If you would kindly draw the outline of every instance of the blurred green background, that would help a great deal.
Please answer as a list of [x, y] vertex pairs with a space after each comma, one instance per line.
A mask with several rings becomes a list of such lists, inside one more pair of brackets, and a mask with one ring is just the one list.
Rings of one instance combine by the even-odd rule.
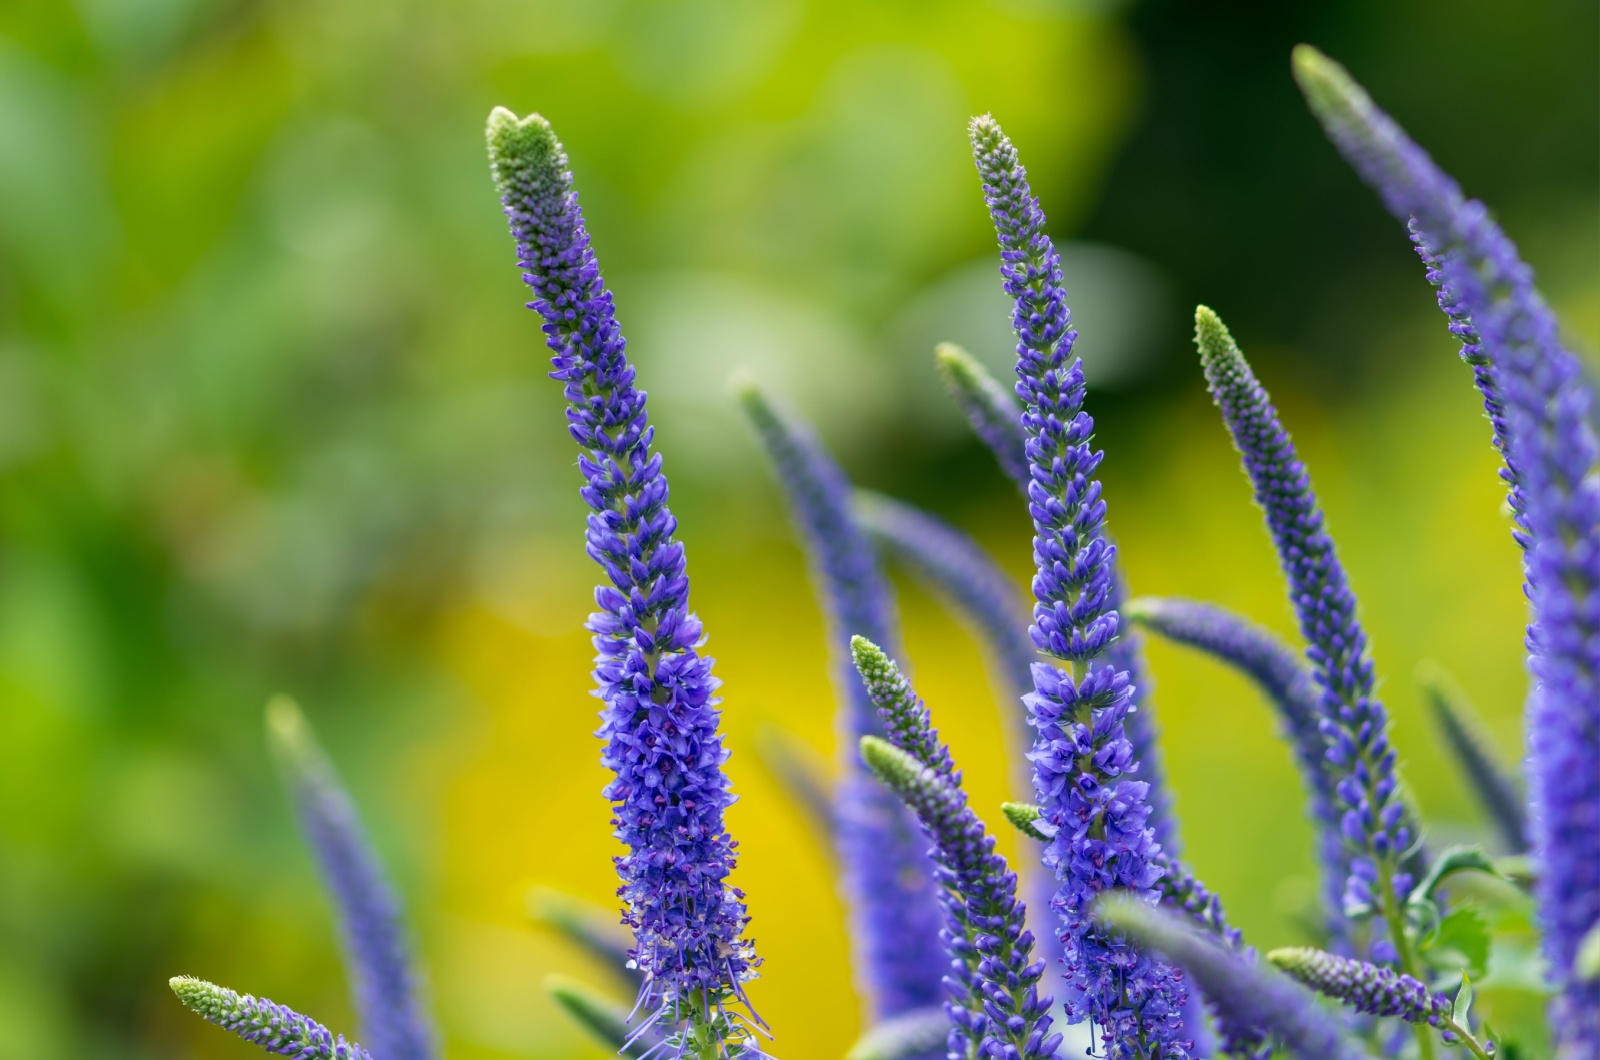
[[[968, 115], [992, 110], [1019, 145], [1059, 238], [1106, 456], [1106, 495], [1135, 592], [1205, 596], [1292, 631], [1275, 561], [1189, 347], [1188, 308], [1203, 299], [1229, 320], [1298, 435], [1361, 599], [1411, 787], [1439, 837], [1477, 835], [1482, 823], [1420, 710], [1410, 674], [1420, 658], [1438, 658], [1472, 691], [1509, 759], [1519, 742], [1522, 600], [1485, 423], [1404, 236], [1324, 142], [1288, 78], [1288, 47], [1307, 39], [1339, 58], [1508, 226], [1585, 356], [1600, 346], [1600, 24], [1589, 0], [1245, 2], [1010, 0], [3, 0], [0, 4], [0, 1058], [246, 1057], [252, 1049], [181, 1011], [165, 979], [192, 973], [285, 1002], [352, 1032], [329, 915], [262, 746], [261, 706], [277, 690], [299, 697], [343, 770], [409, 903], [452, 1057], [600, 1057], [541, 996], [545, 972], [601, 973], [523, 913], [528, 885], [556, 885], [608, 905], [614, 888], [582, 629], [596, 572], [583, 555], [574, 454], [486, 172], [480, 131], [491, 105], [544, 112], [563, 135], [655, 419], [723, 689], [745, 887], [766, 968], [753, 993], [786, 1058], [840, 1056], [858, 1023], [829, 859], [751, 750], [764, 726], [786, 727], [831, 757], [834, 742], [821, 622], [772, 484], [726, 397], [725, 376], [742, 366], [811, 417], [859, 481], [936, 509], [982, 537], [1022, 579], [1029, 559], [1026, 514], [937, 388], [930, 346], [954, 337], [1004, 371], [1009, 346], [991, 239], [962, 132]], [[1188, 855], [1258, 946], [1290, 942], [1313, 883], [1297, 781], [1263, 704], [1247, 685], [1198, 657], [1156, 644], [1150, 654]], [[908, 644], [920, 683], [987, 813], [1006, 795], [997, 708], [975, 646], [932, 600], [902, 585]]]

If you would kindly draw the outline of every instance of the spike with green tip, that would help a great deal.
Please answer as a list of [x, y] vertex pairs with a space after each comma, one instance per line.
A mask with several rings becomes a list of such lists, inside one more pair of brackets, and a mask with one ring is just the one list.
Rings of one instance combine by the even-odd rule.
[[993, 377], [979, 361], [959, 346], [952, 343], [941, 343], [935, 349], [935, 366], [948, 391], [966, 416], [974, 431], [991, 451], [1004, 473], [1025, 493], [1030, 474], [1024, 449], [1026, 437], [1021, 418], [1022, 410], [1015, 395]]
[[277, 696], [268, 704], [266, 715], [268, 739], [293, 802], [303, 834], [313, 852], [326, 890], [333, 901], [354, 1003], [364, 1036], [382, 1060], [433, 1060], [437, 1038], [421, 996], [421, 975], [416, 965], [398, 899], [361, 824], [355, 804], [340, 782], [303, 712], [288, 696]]
[[303, 1060], [374, 1060], [362, 1046], [333, 1033], [317, 1022], [271, 1000], [240, 993], [197, 978], [179, 975], [169, 980], [170, 987], [183, 1004], [209, 1022], [273, 1053]]

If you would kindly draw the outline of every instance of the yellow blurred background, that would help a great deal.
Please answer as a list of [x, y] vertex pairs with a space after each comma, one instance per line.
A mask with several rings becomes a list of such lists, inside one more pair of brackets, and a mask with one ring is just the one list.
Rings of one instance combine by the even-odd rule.
[[[822, 621], [777, 493], [726, 392], [726, 375], [742, 367], [809, 417], [858, 482], [931, 508], [980, 537], [1022, 582], [1029, 565], [1027, 514], [937, 387], [931, 345], [953, 337], [1004, 373], [1009, 348], [991, 235], [965, 147], [965, 119], [992, 110], [1019, 146], [1059, 241], [1097, 418], [1110, 516], [1133, 592], [1210, 598], [1293, 635], [1281, 577], [1191, 350], [1187, 313], [1201, 299], [1228, 319], [1296, 434], [1360, 599], [1411, 790], [1437, 838], [1481, 838], [1485, 827], [1413, 691], [1414, 666], [1435, 658], [1470, 690], [1508, 761], [1518, 756], [1524, 607], [1486, 423], [1403, 235], [1325, 144], [1287, 77], [1288, 46], [1309, 39], [1342, 60], [1509, 227], [1585, 356], [1600, 346], [1600, 30], [1593, 5], [1563, 0], [1453, 4], [1449, 18], [1410, 5], [1080, 0], [349, 0], [9, 0], [0, 6], [0, 1058], [246, 1056], [253, 1048], [191, 1018], [168, 993], [167, 975], [190, 973], [284, 1002], [353, 1033], [329, 914], [262, 746], [261, 707], [278, 690], [298, 696], [345, 775], [408, 904], [451, 1057], [601, 1057], [544, 997], [539, 980], [553, 970], [609, 980], [525, 911], [529, 886], [553, 886], [606, 905], [615, 887], [584, 622], [597, 572], [583, 554], [575, 456], [483, 161], [482, 123], [493, 104], [547, 115], [563, 138], [655, 422], [723, 695], [741, 869], [764, 969], [751, 994], [788, 1059], [840, 1056], [860, 1027], [831, 860], [753, 749], [771, 728], [792, 732], [831, 763], [836, 751]], [[1257, 947], [1290, 943], [1315, 886], [1298, 782], [1267, 708], [1247, 683], [1192, 653], [1152, 643], [1155, 698], [1187, 856]], [[938, 603], [897, 578], [911, 666], [975, 798], [1009, 853], [1001, 712], [976, 645]]]

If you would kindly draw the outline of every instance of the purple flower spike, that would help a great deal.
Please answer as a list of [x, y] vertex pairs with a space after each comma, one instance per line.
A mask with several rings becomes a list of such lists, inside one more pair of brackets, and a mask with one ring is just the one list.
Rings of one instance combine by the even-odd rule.
[[1308, 795], [1308, 814], [1316, 829], [1325, 918], [1334, 947], [1342, 951], [1348, 944], [1349, 924], [1343, 910], [1342, 894], [1349, 871], [1349, 859], [1341, 832], [1335, 781], [1326, 761], [1327, 742], [1320, 729], [1320, 696], [1310, 670], [1289, 646], [1263, 628], [1216, 605], [1183, 599], [1144, 597], [1129, 602], [1123, 610], [1124, 617], [1171, 640], [1202, 650], [1253, 679], [1278, 713], [1284, 736], [1292, 751]]
[[1290, 947], [1271, 951], [1267, 956], [1270, 963], [1318, 993], [1340, 1000], [1360, 1013], [1377, 1016], [1397, 1016], [1409, 1022], [1421, 1022], [1440, 1027], [1452, 1008], [1444, 994], [1434, 992], [1417, 979], [1360, 960], [1343, 957], [1308, 947]]
[[752, 383], [736, 387], [742, 408], [769, 456], [804, 542], [828, 619], [842, 709], [840, 721], [846, 757], [837, 791], [834, 819], [845, 893], [852, 917], [852, 938], [859, 980], [875, 1021], [938, 1003], [945, 960], [939, 938], [940, 914], [931, 864], [914, 820], [898, 800], [864, 771], [857, 756], [849, 751], [861, 737], [883, 732], [873, 702], [850, 663], [849, 638], [856, 633], [883, 644], [895, 642], [893, 603], [868, 536], [851, 513], [851, 485], [808, 428], [778, 410]]
[[183, 1004], [209, 1022], [275, 1054], [293, 1057], [297, 1060], [373, 1060], [372, 1055], [360, 1045], [335, 1035], [316, 1021], [266, 999], [243, 994], [192, 977], [180, 976], [170, 979], [170, 986]]
[[1150, 907], [1131, 895], [1107, 895], [1096, 904], [1096, 918], [1141, 945], [1155, 950], [1187, 969], [1210, 1001], [1238, 1024], [1265, 1028], [1287, 1048], [1289, 1054], [1302, 1060], [1368, 1060], [1366, 1051], [1346, 1034], [1339, 1021], [1323, 1009], [1307, 991], [1283, 975], [1224, 947], [1221, 943], [1187, 924], [1180, 914]]
[[[938, 518], [909, 505], [875, 493], [858, 491], [854, 502], [857, 519], [884, 551], [903, 564], [939, 595], [949, 600], [958, 614], [967, 620], [990, 658], [1005, 703], [1020, 705], [1022, 697], [1032, 689], [1031, 667], [1037, 656], [1028, 635], [1028, 604], [1016, 583], [975, 540]], [[1025, 756], [1032, 741], [1025, 710], [1005, 710], [1008, 734], [1014, 740], [1014, 784], [1023, 791], [1031, 787], [1032, 769]], [[1035, 864], [1024, 864], [1024, 887], [1038, 927], [1040, 917], [1049, 917], [1050, 900], [1055, 890], [1054, 877]], [[1054, 931], [1040, 929], [1036, 934], [1036, 953], [1051, 966], [1062, 956]], [[999, 396], [1015, 409], [1015, 400], [1002, 389]], [[1020, 408], [1016, 427], [1020, 434]]]
[[1352, 859], [1343, 897], [1347, 909], [1379, 911], [1405, 960], [1403, 905], [1413, 881], [1404, 866], [1416, 833], [1402, 800], [1385, 708], [1374, 694], [1374, 676], [1354, 598], [1327, 531], [1307, 474], [1268, 397], [1217, 315], [1203, 305], [1196, 312], [1196, 340], [1209, 386], [1241, 456], [1283, 567], [1310, 663], [1320, 689], [1319, 722], [1328, 746], [1326, 758], [1341, 809], [1340, 828]]
[[1308, 100], [1335, 144], [1396, 217], [1410, 222], [1440, 286], [1440, 301], [1471, 354], [1498, 444], [1503, 449], [1532, 613], [1527, 639], [1534, 680], [1526, 722], [1532, 851], [1544, 951], [1557, 992], [1551, 1007], [1551, 1028], [1558, 1056], [1566, 1060], [1600, 1056], [1600, 981], [1573, 973], [1583, 934], [1600, 919], [1600, 737], [1600, 483], [1593, 475], [1600, 447], [1588, 420], [1594, 400], [1578, 359], [1561, 346], [1555, 318], [1533, 285], [1532, 273], [1482, 203], [1464, 199], [1458, 186], [1334, 61], [1303, 45], [1294, 54], [1294, 71]]
[[316, 858], [325, 885], [335, 905], [355, 1005], [365, 1038], [383, 1060], [427, 1060], [436, 1055], [435, 1037], [419, 997], [419, 983], [398, 902], [365, 835], [352, 800], [343, 789], [299, 708], [284, 696], [270, 702], [267, 715], [270, 740], [280, 764], [303, 831]]
[[[743, 933], [747, 920], [742, 893], [728, 884], [737, 846], [724, 828], [724, 811], [735, 800], [726, 776], [711, 658], [702, 656], [703, 626], [688, 607], [688, 582], [660, 457], [652, 449], [653, 433], [613, 311], [612, 297], [601, 280], [562, 147], [547, 122], [536, 114], [522, 120], [498, 107], [488, 121], [491, 167], [518, 249], [518, 257], [554, 356], [552, 377], [563, 382], [570, 433], [580, 447], [581, 494], [591, 507], [586, 536], [588, 552], [608, 576], [595, 592], [599, 611], [587, 623], [597, 652], [594, 674], [602, 707], [603, 762], [616, 776], [604, 791], [613, 806], [615, 833], [628, 850], [616, 859], [628, 924], [635, 932], [634, 958], [645, 979], [641, 1001], [668, 1025], [688, 1022], [696, 1036], [710, 1026], [728, 1027], [723, 1002], [743, 999], [743, 983], [754, 977], [758, 959]], [[750, 1041], [722, 1038], [722, 1049], [730, 1055], [756, 1051]]]
[[1032, 666], [1034, 691], [1025, 698], [1036, 732], [1032, 758], [1036, 799], [1054, 834], [1044, 858], [1062, 884], [1053, 904], [1061, 917], [1069, 1020], [1095, 1023], [1110, 1057], [1173, 1060], [1189, 1056], [1181, 1015], [1187, 996], [1179, 970], [1116, 941], [1090, 919], [1090, 904], [1104, 889], [1125, 888], [1152, 905], [1157, 899], [1159, 845], [1151, 835], [1147, 784], [1128, 777], [1138, 766], [1124, 728], [1130, 692], [1127, 674], [1097, 658], [1116, 636], [1119, 621], [1111, 607], [1113, 550], [1103, 536], [1105, 509], [1094, 473], [1102, 457], [1089, 446], [1094, 422], [1083, 409], [1084, 387], [1081, 362], [1070, 356], [1074, 338], [1061, 281], [1059, 259], [1014, 148], [991, 117], [983, 116], [969, 126], [975, 159], [999, 241], [1005, 289], [1015, 299], [1014, 326], [1018, 336], [1017, 393], [1024, 403], [1029, 507], [1035, 530], [1034, 624], [1029, 634], [1037, 649], [1077, 665], [1077, 676], [1042, 663]]

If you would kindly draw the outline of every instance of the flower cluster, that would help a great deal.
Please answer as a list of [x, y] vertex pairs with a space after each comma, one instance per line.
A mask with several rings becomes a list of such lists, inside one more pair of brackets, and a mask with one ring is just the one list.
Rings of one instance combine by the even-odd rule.
[[[1488, 964], [1485, 919], [1452, 899], [1454, 873], [1479, 872], [1533, 885], [1554, 996], [1548, 1021], [1558, 1060], [1600, 1056], [1600, 522], [1600, 446], [1587, 420], [1591, 394], [1526, 269], [1501, 231], [1330, 59], [1301, 48], [1294, 71], [1335, 143], [1409, 228], [1484, 401], [1505, 470], [1531, 605], [1528, 806], [1473, 736], [1457, 696], [1438, 675], [1422, 675], [1447, 738], [1515, 850], [1528, 831], [1533, 864], [1452, 846], [1428, 866], [1406, 802], [1357, 607], [1304, 468], [1266, 393], [1216, 314], [1200, 306], [1195, 331], [1206, 381], [1238, 449], [1283, 567], [1309, 665], [1260, 627], [1208, 604], [1150, 597], [1124, 605], [1115, 559], [1058, 256], [1013, 145], [988, 116], [968, 127], [1018, 335], [1015, 400], [962, 351], [941, 346], [936, 364], [980, 436], [1024, 492], [1033, 528], [1033, 614], [992, 557], [959, 530], [890, 498], [858, 493], [808, 429], [750, 385], [738, 395], [789, 502], [826, 608], [840, 691], [844, 774], [832, 791], [794, 758], [786, 767], [837, 845], [870, 1025], [850, 1060], [926, 1060], [942, 1038], [950, 1060], [1057, 1060], [1063, 1054], [1044, 974], [1059, 964], [1066, 1017], [1097, 1032], [1104, 1060], [1185, 1060], [1192, 1055], [1264, 1056], [1274, 1049], [1322, 1060], [1404, 1055], [1433, 1060], [1440, 1043], [1488, 1060], [1498, 1046], [1472, 1016], [1469, 979], [1447, 1000], [1449, 979]], [[563, 150], [546, 121], [497, 109], [488, 123], [491, 166], [564, 393], [588, 507], [586, 548], [605, 573], [590, 621], [610, 799], [629, 947], [567, 899], [539, 897], [539, 916], [599, 960], [636, 977], [635, 1007], [564, 978], [546, 985], [561, 1009], [623, 1056], [731, 1060], [763, 1058], [743, 986], [758, 969], [723, 815], [732, 802], [716, 692], [652, 429], [584, 224]], [[1272, 702], [1301, 771], [1319, 841], [1331, 952], [1296, 947], [1258, 960], [1213, 893], [1177, 860], [1178, 822], [1165, 786], [1141, 642], [1124, 620], [1215, 656], [1252, 678]], [[395, 898], [330, 767], [292, 704], [271, 707], [271, 731], [305, 830], [337, 906], [368, 1051], [285, 1007], [190, 978], [171, 980], [184, 1005], [268, 1051], [309, 1060], [429, 1060], [435, 1053]], [[895, 606], [873, 546], [909, 566], [970, 620], [1033, 731], [1027, 759], [1036, 804], [1004, 803], [1004, 816], [1042, 846], [1052, 932], [1036, 940], [1012, 869], [968, 801], [956, 760], [897, 663]], [[1344, 1006], [1342, 1018], [1319, 1006], [1307, 986]], [[1393, 1032], [1417, 1034], [1413, 1055]]]
[[170, 986], [182, 1003], [207, 1021], [275, 1054], [293, 1057], [297, 1060], [374, 1060], [373, 1056], [361, 1046], [333, 1033], [317, 1022], [270, 1000], [236, 992], [196, 978], [180, 976], [170, 980]]
[[584, 225], [564, 151], [547, 122], [536, 114], [522, 120], [499, 108], [490, 117], [488, 138], [493, 172], [518, 248], [518, 257], [554, 356], [552, 377], [564, 383], [569, 431], [579, 446], [584, 498], [591, 508], [586, 535], [588, 552], [609, 578], [595, 593], [600, 610], [588, 621], [597, 652], [594, 674], [602, 702], [603, 761], [616, 775], [605, 793], [612, 803], [617, 834], [629, 850], [616, 860], [645, 995], [674, 1024], [740, 996], [758, 961], [742, 934], [747, 920], [741, 893], [726, 882], [735, 860], [735, 844], [723, 826], [723, 812], [731, 801], [710, 659], [701, 655], [702, 626], [688, 607], [688, 582], [660, 457], [654, 452], [643, 392], [634, 387], [634, 373]]
[[1326, 760], [1327, 742], [1320, 729], [1319, 695], [1310, 671], [1289, 647], [1263, 628], [1213, 604], [1175, 598], [1140, 598], [1129, 602], [1122, 612], [1129, 620], [1171, 640], [1205, 651], [1253, 679], [1277, 710], [1284, 735], [1299, 768], [1308, 796], [1308, 815], [1316, 827], [1326, 926], [1335, 947], [1344, 947], [1347, 927], [1342, 898], [1350, 861], [1341, 832], [1334, 776]]
[[1004, 286], [1015, 302], [1013, 325], [1019, 338], [1017, 374], [1029, 467], [1028, 502], [1035, 529], [1034, 624], [1029, 633], [1039, 650], [1082, 667], [1080, 677], [1039, 662], [1033, 666], [1034, 690], [1026, 699], [1036, 731], [1033, 753], [1035, 794], [1055, 834], [1044, 858], [1062, 884], [1055, 898], [1070, 992], [1065, 1003], [1070, 1020], [1091, 1019], [1115, 1056], [1187, 1057], [1180, 1013], [1187, 997], [1180, 972], [1102, 933], [1089, 916], [1090, 902], [1105, 889], [1126, 888], [1154, 902], [1160, 849], [1149, 826], [1148, 785], [1126, 777], [1138, 767], [1122, 724], [1130, 709], [1128, 674], [1097, 658], [1117, 635], [1118, 615], [1111, 609], [1113, 549], [1103, 536], [1105, 506], [1095, 473], [1102, 456], [1090, 448], [1094, 422], [1083, 409], [1084, 383], [1081, 362], [1069, 356], [1075, 337], [1061, 284], [1059, 255], [1044, 230], [1045, 220], [1014, 149], [992, 118], [980, 117], [969, 127], [974, 156], [1000, 243]]
[[268, 730], [307, 839], [338, 910], [340, 931], [352, 974], [354, 998], [364, 1034], [372, 1050], [384, 1060], [428, 1060], [435, 1055], [434, 1037], [420, 1001], [416, 974], [398, 902], [361, 827], [353, 801], [341, 787], [297, 705], [282, 696], [268, 705]]
[[1396, 216], [1410, 224], [1440, 287], [1439, 301], [1466, 344], [1490, 415], [1495, 442], [1507, 459], [1506, 476], [1524, 555], [1526, 591], [1533, 609], [1527, 638], [1535, 685], [1530, 695], [1527, 727], [1533, 852], [1544, 949], [1558, 992], [1551, 1021], [1562, 1056], [1600, 1056], [1600, 980], [1574, 974], [1579, 943], [1600, 917], [1600, 717], [1600, 550], [1594, 538], [1600, 522], [1600, 481], [1593, 476], [1600, 447], [1589, 420], [1593, 397], [1578, 360], [1561, 345], [1555, 318], [1534, 286], [1532, 273], [1482, 203], [1465, 199], [1458, 188], [1339, 65], [1305, 46], [1295, 52], [1294, 74], [1334, 143]]
[[1037, 985], [1046, 967], [1032, 958], [1033, 936], [1025, 927], [1026, 906], [1016, 897], [1017, 878], [994, 848], [994, 839], [970, 807], [948, 750], [931, 725], [929, 713], [894, 663], [875, 645], [859, 637], [851, 642], [856, 664], [883, 718], [888, 739], [862, 738], [861, 755], [875, 774], [913, 809], [932, 843], [947, 921], [943, 937], [952, 958], [946, 982], [951, 994], [947, 1007], [952, 1023], [948, 1046], [950, 1057], [993, 1056], [1017, 1060], [1052, 1059], [1062, 1036], [1051, 1033], [1051, 996], [1040, 996]]
[[1395, 768], [1396, 754], [1389, 740], [1387, 712], [1374, 693], [1374, 675], [1356, 605], [1305, 470], [1268, 397], [1220, 319], [1203, 305], [1196, 313], [1196, 339], [1208, 384], [1238, 449], [1282, 563], [1313, 672], [1322, 692], [1318, 719], [1328, 746], [1326, 757], [1336, 779], [1334, 789], [1343, 807], [1339, 828], [1352, 854], [1345, 890], [1345, 907], [1356, 910], [1375, 908], [1384, 912], [1396, 945], [1402, 933], [1397, 908], [1409, 892], [1412, 878], [1401, 866], [1415, 836], [1404, 805]]
[[[937, 1003], [945, 960], [938, 936], [940, 917], [929, 864], [910, 814], [850, 756], [845, 760], [831, 815], [842, 868], [841, 881], [852, 916], [859, 975], [874, 1016], [884, 1018]], [[853, 517], [849, 480], [803, 423], [782, 411], [752, 383], [740, 385], [737, 398], [773, 466], [801, 531], [828, 618], [841, 704], [840, 725], [844, 748], [882, 730], [870, 696], [850, 663], [849, 637], [860, 634], [892, 645], [896, 634], [893, 604], [867, 532]]]

